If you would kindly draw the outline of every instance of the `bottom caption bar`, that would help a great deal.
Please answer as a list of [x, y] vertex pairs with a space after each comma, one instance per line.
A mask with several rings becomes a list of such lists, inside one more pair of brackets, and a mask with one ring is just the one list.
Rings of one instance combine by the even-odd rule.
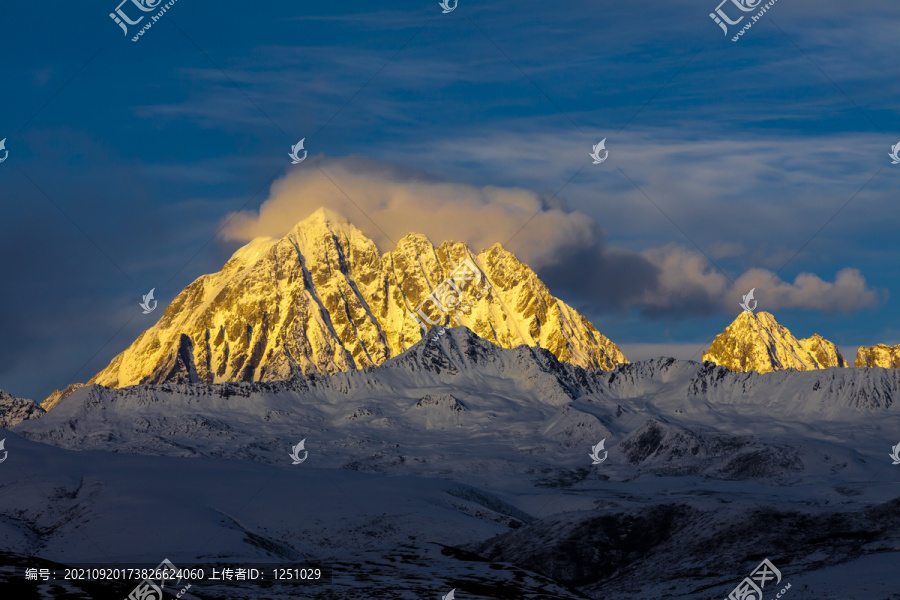
[[147, 564], [82, 564], [36, 568], [30, 567], [18, 568], [13, 576], [19, 583], [34, 582], [38, 585], [45, 583], [54, 584], [75, 583], [114, 584], [117, 589], [127, 589], [122, 600], [160, 600], [164, 598], [189, 598], [201, 587], [225, 583], [255, 584], [266, 588], [286, 584], [293, 586], [330, 585], [333, 581], [333, 567], [329, 565], [318, 565], [279, 563], [226, 564], [188, 564], [176, 565], [167, 558], [157, 565]]

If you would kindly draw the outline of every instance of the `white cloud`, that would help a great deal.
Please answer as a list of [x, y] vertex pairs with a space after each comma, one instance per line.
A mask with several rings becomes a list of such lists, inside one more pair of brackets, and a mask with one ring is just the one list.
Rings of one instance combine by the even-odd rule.
[[641, 254], [659, 268], [659, 286], [643, 295], [638, 304], [665, 310], [666, 306], [678, 306], [691, 301], [716, 306], [727, 312], [737, 307], [741, 297], [754, 287], [759, 309], [769, 311], [784, 309], [804, 309], [827, 313], [846, 312], [876, 306], [887, 297], [886, 292], [871, 288], [857, 268], [845, 268], [837, 272], [833, 283], [811, 273], [799, 273], [791, 283], [780, 279], [772, 270], [757, 268], [748, 270], [734, 280], [714, 268], [703, 255], [676, 244], [671, 244], [665, 247], [645, 250]]
[[[560, 208], [542, 209], [542, 198], [531, 190], [510, 187], [482, 186], [436, 180], [422, 173], [361, 157], [325, 160], [317, 156], [304, 167], [291, 172], [273, 185], [270, 196], [257, 211], [245, 211], [230, 215], [223, 233], [227, 239], [245, 241], [264, 236], [280, 237], [321, 206], [349, 219], [385, 251], [410, 232], [424, 234], [436, 245], [448, 240], [466, 242], [476, 253], [499, 242], [533, 268], [550, 276], [551, 284], [570, 290], [571, 301], [616, 309], [638, 308], [649, 315], [675, 317], [734, 312], [743, 294], [755, 287], [760, 310], [805, 309], [826, 313], [847, 312], [878, 305], [887, 293], [870, 288], [860, 271], [849, 267], [839, 271], [832, 283], [812, 273], [801, 273], [791, 282], [783, 281], [769, 269], [753, 268], [734, 278], [717, 269], [704, 254], [676, 243], [634, 252], [604, 245], [603, 232], [589, 215]], [[716, 246], [713, 253], [719, 257], [740, 254], [740, 243]]]
[[375, 241], [382, 251], [392, 248], [394, 243], [410, 232], [425, 234], [435, 245], [447, 240], [464, 241], [476, 251], [500, 243], [534, 269], [556, 262], [573, 249], [591, 244], [594, 238], [593, 221], [587, 215], [555, 209], [541, 210], [542, 199], [531, 190], [442, 182], [428, 179], [421, 174], [402, 170], [394, 166], [357, 157], [346, 159], [321, 161], [324, 173], [314, 166], [292, 172], [274, 184], [270, 196], [258, 211], [245, 211], [228, 217], [231, 221], [224, 230], [225, 239], [245, 241], [261, 236], [282, 237], [297, 223], [320, 207], [325, 207], [345, 217]]

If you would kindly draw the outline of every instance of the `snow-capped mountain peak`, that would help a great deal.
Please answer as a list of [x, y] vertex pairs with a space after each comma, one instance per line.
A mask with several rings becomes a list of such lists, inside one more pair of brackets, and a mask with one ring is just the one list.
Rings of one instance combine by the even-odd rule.
[[[89, 382], [113, 387], [170, 382], [274, 381], [317, 373], [327, 374], [377, 365], [403, 352], [424, 337], [421, 324], [463, 325], [500, 347], [541, 346], [563, 361], [589, 368], [609, 368], [628, 361], [620, 350], [571, 307], [554, 297], [533, 271], [498, 244], [475, 255], [464, 242], [445, 242], [436, 248], [425, 236], [410, 232], [392, 250], [382, 255], [373, 241], [346, 220], [321, 208], [298, 224], [281, 239], [257, 238], [236, 251], [220, 272], [201, 276], [177, 295], [159, 320]], [[458, 275], [462, 267], [481, 286], [477, 294], [463, 285], [470, 281]], [[460, 310], [453, 315], [428, 297], [433, 293]]]
[[710, 348], [703, 354], [703, 359], [724, 366], [733, 371], [754, 371], [762, 373], [787, 369], [807, 370], [834, 367], [846, 367], [847, 363], [835, 345], [817, 334], [807, 339], [798, 339], [785, 327], [778, 323], [772, 314], [762, 311], [755, 313], [744, 310], [714, 341]]

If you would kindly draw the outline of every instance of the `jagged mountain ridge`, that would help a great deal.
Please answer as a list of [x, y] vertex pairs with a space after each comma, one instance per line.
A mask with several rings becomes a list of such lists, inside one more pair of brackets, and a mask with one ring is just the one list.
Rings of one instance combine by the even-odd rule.
[[788, 329], [777, 322], [772, 314], [762, 311], [755, 313], [745, 310], [716, 338], [710, 347], [703, 355], [703, 360], [724, 366], [733, 371], [740, 372], [753, 371], [764, 373], [788, 369], [807, 370], [849, 366], [835, 345], [817, 334], [805, 339], [797, 339]]
[[[239, 249], [219, 272], [198, 278], [173, 300], [160, 320], [88, 382], [116, 388], [136, 384], [281, 380], [318, 373], [327, 374], [377, 365], [407, 349], [422, 338], [423, 332], [412, 311], [466, 258], [474, 262], [490, 289], [480, 298], [463, 295], [463, 301], [472, 305], [460, 316], [460, 322], [500, 347], [541, 346], [565, 362], [591, 368], [610, 368], [627, 360], [618, 347], [567, 304], [553, 297], [534, 272], [497, 244], [475, 256], [463, 242], [446, 242], [436, 248], [422, 235], [408, 234], [392, 250], [382, 256], [373, 242], [350, 223], [320, 209], [280, 239], [259, 238]], [[429, 320], [445, 325], [456, 323], [428, 303]]]
[[40, 417], [45, 413], [44, 409], [32, 400], [15, 397], [0, 389], [0, 427], [5, 428], [9, 428], [26, 420]]

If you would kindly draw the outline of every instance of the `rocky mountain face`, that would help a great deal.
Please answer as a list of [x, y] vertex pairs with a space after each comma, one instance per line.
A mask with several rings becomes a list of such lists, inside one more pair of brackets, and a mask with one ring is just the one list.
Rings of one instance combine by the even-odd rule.
[[36, 403], [29, 399], [16, 398], [0, 389], [0, 427], [5, 428], [9, 428], [24, 421], [42, 416], [45, 411]]
[[53, 391], [40, 405], [43, 410], [48, 411], [58, 404], [62, 400], [70, 395], [76, 390], [85, 385], [80, 383], [73, 383], [75, 384], [70, 384], [61, 390], [58, 389]]
[[832, 366], [841, 367], [849, 367], [849, 363], [843, 357], [835, 344], [825, 339], [818, 334], [814, 334], [812, 337], [799, 340], [801, 346], [816, 362], [820, 366], [817, 368], [827, 368]]
[[845, 367], [849, 365], [834, 344], [818, 335], [799, 340], [793, 336], [789, 330], [778, 323], [772, 314], [761, 311], [757, 313], [744, 310], [714, 341], [710, 348], [703, 354], [703, 360], [712, 362], [737, 372], [755, 371], [762, 373], [794, 368], [801, 371], [834, 367]]
[[882, 344], [866, 348], [862, 346], [858, 349], [854, 366], [860, 367], [900, 368], [900, 345], [894, 346], [889, 346]]
[[327, 374], [378, 365], [414, 345], [431, 325], [463, 325], [500, 347], [537, 346], [547, 349], [562, 361], [588, 368], [609, 369], [627, 360], [618, 347], [566, 303], [554, 298], [532, 270], [498, 244], [476, 255], [462, 242], [447, 242], [435, 248], [426, 237], [412, 233], [402, 238], [393, 250], [382, 255], [373, 242], [347, 221], [320, 209], [280, 239], [258, 238], [237, 251], [219, 272], [198, 278], [175, 298], [158, 321], [89, 382], [114, 387], [142, 384], [281, 380], [313, 374]]

